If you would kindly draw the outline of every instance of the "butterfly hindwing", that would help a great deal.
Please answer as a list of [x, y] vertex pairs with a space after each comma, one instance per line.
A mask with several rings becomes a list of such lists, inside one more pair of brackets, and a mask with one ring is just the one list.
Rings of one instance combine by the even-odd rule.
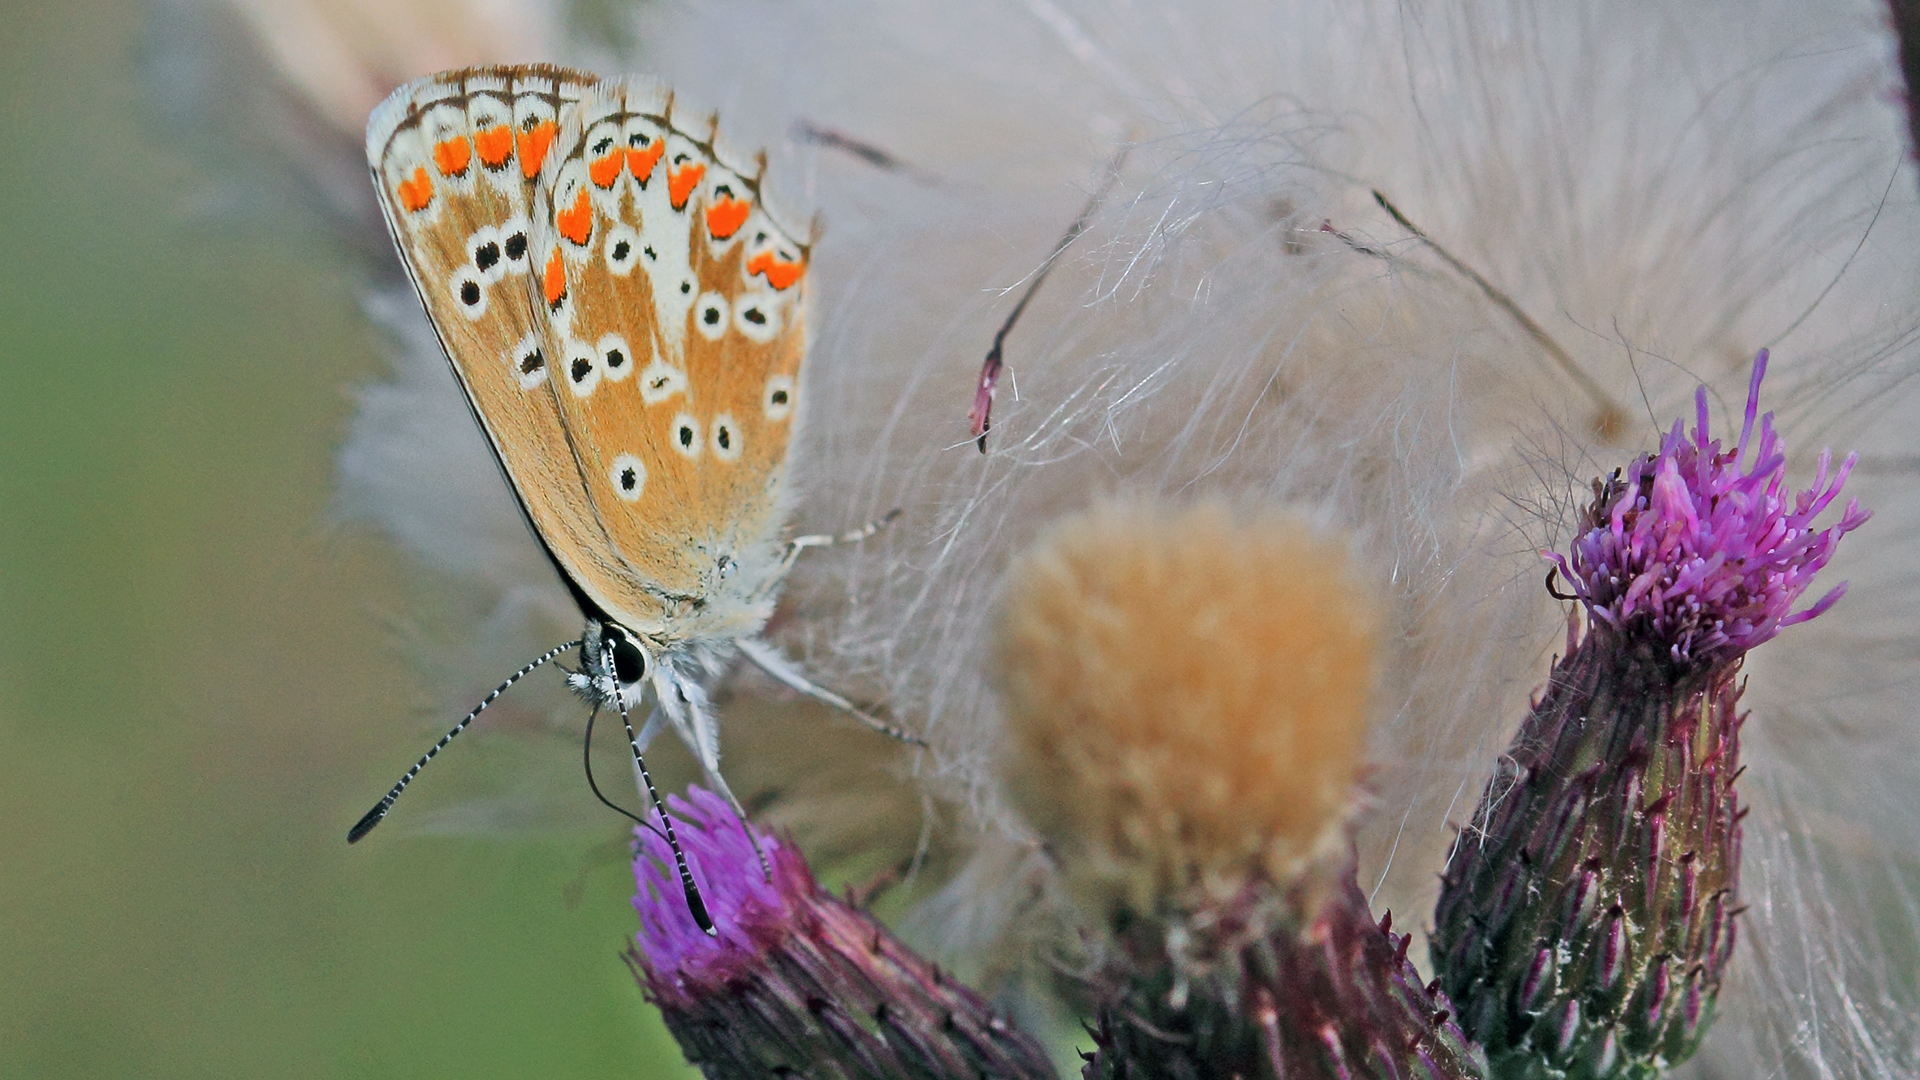
[[613, 617], [636, 629], [675, 637], [723, 630], [731, 600], [757, 591], [774, 564], [774, 538], [782, 517], [785, 467], [806, 343], [803, 297], [807, 248], [773, 219], [760, 196], [760, 163], [743, 161], [717, 141], [711, 120], [687, 128], [664, 87], [642, 80], [607, 80], [590, 89], [567, 115], [534, 197], [532, 220], [533, 299], [539, 310], [539, 336], [553, 373], [546, 386], [568, 440], [567, 459], [579, 469], [572, 487], [583, 494], [606, 538], [606, 564], [581, 558], [575, 582]]
[[532, 198], [563, 117], [597, 77], [557, 68], [526, 66], [469, 69], [422, 78], [395, 91], [369, 118], [367, 154], [381, 205], [405, 266], [476, 413], [532, 523], [554, 556], [606, 549], [605, 533], [583, 500], [562, 417], [547, 386], [553, 367], [538, 329], [543, 315], [533, 301]]

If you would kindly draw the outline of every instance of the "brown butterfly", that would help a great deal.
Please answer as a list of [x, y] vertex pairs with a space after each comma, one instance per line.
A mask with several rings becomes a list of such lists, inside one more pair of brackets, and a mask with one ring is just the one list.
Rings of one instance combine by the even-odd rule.
[[[640, 754], [663, 726], [671, 726], [694, 752], [713, 787], [740, 807], [719, 773], [718, 730], [703, 686], [740, 653], [783, 682], [910, 743], [916, 740], [810, 682], [759, 635], [772, 613], [781, 583], [802, 549], [868, 536], [878, 524], [846, 535], [780, 539], [788, 509], [787, 458], [800, 413], [801, 371], [807, 352], [805, 285], [811, 249], [769, 211], [762, 194], [765, 155], [743, 160], [722, 142], [712, 116], [689, 125], [676, 113], [673, 93], [657, 83], [535, 65], [467, 69], [430, 76], [398, 88], [368, 119], [367, 154], [382, 208], [401, 260], [528, 520], [586, 617], [584, 634], [536, 659], [498, 688], [432, 748], [348, 834], [355, 842], [376, 826], [415, 775], [509, 685], [576, 646], [583, 661], [568, 683], [589, 702], [621, 713], [642, 779], [678, 858], [679, 848]], [[702, 928], [710, 924], [682, 857], [678, 869]], [[649, 719], [636, 734], [627, 715], [650, 703]]]

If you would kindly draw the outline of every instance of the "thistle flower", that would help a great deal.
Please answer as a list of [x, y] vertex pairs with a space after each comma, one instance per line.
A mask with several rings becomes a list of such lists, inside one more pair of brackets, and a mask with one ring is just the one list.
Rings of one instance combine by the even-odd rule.
[[1012, 735], [1006, 761], [1013, 798], [1046, 837], [1095, 939], [1113, 943], [1087, 989], [1099, 1013], [1086, 1076], [1453, 1077], [1481, 1075], [1477, 1056], [1404, 956], [1407, 941], [1374, 922], [1355, 883], [1349, 824], [1375, 673], [1376, 604], [1350, 563], [1346, 542], [1291, 515], [1269, 512], [1241, 520], [1220, 502], [1181, 510], [1146, 502], [1112, 502], [1057, 523], [1012, 571], [997, 651]]
[[[1246, 942], [1237, 960], [1244, 968], [1241, 982], [1203, 981], [1186, 986], [1170, 969], [1140, 969], [1122, 994], [1101, 1009], [1089, 1031], [1094, 1047], [1086, 1054], [1085, 1080], [1170, 1076], [1236, 1076], [1269, 1080], [1357, 1080], [1477, 1078], [1486, 1075], [1484, 1057], [1452, 1020], [1447, 999], [1434, 985], [1424, 985], [1407, 954], [1413, 936], [1393, 933], [1390, 915], [1374, 923], [1348, 860], [1325, 880], [1299, 883], [1316, 892], [1307, 924]], [[1212, 913], [1231, 922], [1230, 908]]]
[[[823, 891], [791, 842], [741, 822], [721, 796], [695, 787], [687, 800], [669, 798], [686, 854], [717, 929], [712, 938], [696, 925], [686, 907], [666, 840], [648, 830], [636, 830], [636, 906], [642, 926], [629, 956], [638, 977], [690, 1061], [711, 1080], [793, 1074], [824, 1078], [1035, 1078], [1052, 1077], [1052, 1068], [1041, 1047], [991, 1010], [983, 999], [910, 950], [869, 914]], [[768, 860], [765, 873], [755, 850], [755, 841]]]
[[1833, 475], [1824, 451], [1812, 487], [1795, 494], [1786, 485], [1784, 451], [1768, 413], [1753, 436], [1767, 353], [1755, 359], [1739, 442], [1725, 451], [1711, 436], [1704, 387], [1697, 396], [1697, 425], [1689, 438], [1677, 423], [1659, 450], [1595, 485], [1595, 498], [1569, 556], [1548, 555], [1587, 613], [1585, 638], [1570, 624], [1568, 649], [1501, 763], [1446, 873], [1431, 944], [1440, 983], [1461, 1008], [1464, 1028], [1485, 1045], [1497, 1077], [1652, 1077], [1694, 1053], [1709, 1021], [1736, 937], [1742, 810], [1735, 792], [1741, 723], [1736, 675], [1748, 650], [1832, 607], [1844, 585], [1798, 613], [1788, 613], [1843, 537], [1869, 516], [1850, 500], [1836, 524], [1816, 532], [1811, 523], [1837, 498], [1855, 458]]
[[1696, 428], [1690, 440], [1677, 420], [1656, 454], [1636, 459], [1622, 476], [1595, 482], [1595, 501], [1569, 556], [1547, 554], [1568, 581], [1594, 624], [1626, 646], [1651, 645], [1685, 667], [1731, 663], [1784, 628], [1819, 616], [1846, 593], [1843, 582], [1802, 612], [1788, 613], [1834, 553], [1840, 538], [1864, 523], [1869, 515], [1850, 499], [1837, 525], [1816, 532], [1810, 525], [1837, 498], [1858, 458], [1851, 453], [1832, 475], [1830, 451], [1822, 450], [1813, 486], [1794, 495], [1786, 486], [1784, 449], [1769, 413], [1760, 419], [1758, 441], [1752, 437], [1769, 353], [1761, 349], [1754, 362], [1739, 442], [1725, 451], [1711, 435], [1705, 386], [1696, 391]]

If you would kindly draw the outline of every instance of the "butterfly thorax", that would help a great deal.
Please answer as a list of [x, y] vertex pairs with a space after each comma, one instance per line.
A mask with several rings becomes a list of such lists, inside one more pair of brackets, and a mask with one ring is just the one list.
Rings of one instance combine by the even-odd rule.
[[688, 549], [699, 557], [689, 560], [693, 574], [691, 590], [679, 593], [653, 583], [644, 594], [649, 604], [612, 606], [595, 599], [600, 613], [641, 639], [657, 654], [666, 655], [707, 641], [728, 639], [757, 634], [773, 613], [785, 567], [779, 546], [763, 543], [737, 544], [715, 539], [706, 543], [688, 543]]

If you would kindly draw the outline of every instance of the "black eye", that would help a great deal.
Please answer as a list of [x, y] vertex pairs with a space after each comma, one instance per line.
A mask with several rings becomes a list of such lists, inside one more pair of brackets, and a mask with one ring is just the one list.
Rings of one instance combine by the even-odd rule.
[[680, 291], [683, 295], [692, 292], [692, 283], [689, 281], [683, 281], [680, 287]]
[[776, 405], [784, 405], [788, 402], [789, 398], [788, 392], [783, 389], [773, 391], [770, 397], [771, 402]]
[[716, 197], [731, 199], [733, 194], [729, 185], [719, 185], [713, 190]]
[[516, 232], [505, 241], [504, 249], [506, 256], [510, 261], [518, 262], [524, 257], [528, 244], [525, 234]]
[[583, 381], [591, 372], [591, 361], [583, 357], [573, 359], [570, 370], [572, 379], [577, 383]]
[[756, 234], [754, 243], [757, 245], [765, 242], [768, 238], [767, 234], [763, 231]]
[[683, 425], [679, 428], [678, 435], [680, 443], [683, 448], [690, 448], [692, 445], [694, 432], [690, 426]]
[[629, 135], [628, 140], [631, 147], [643, 149], [651, 144], [652, 139], [649, 135], [639, 132], [635, 132]]
[[710, 326], [718, 324], [721, 317], [720, 311], [715, 307], [708, 307], [703, 313], [703, 319], [706, 324]]
[[461, 284], [459, 295], [462, 302], [469, 306], [477, 305], [481, 299], [481, 289], [476, 282], [468, 281]]
[[475, 248], [474, 259], [476, 267], [483, 272], [487, 271], [499, 262], [501, 255], [500, 246], [494, 242], [488, 242]]
[[755, 325], [765, 325], [767, 321], [766, 315], [757, 308], [748, 308], [741, 315], [746, 321]]
[[623, 352], [618, 349], [611, 349], [606, 352], [605, 357], [606, 366], [610, 369], [618, 369], [624, 365], [625, 359]]
[[731, 450], [730, 430], [726, 427], [721, 425], [716, 432], [716, 440], [717, 444], [721, 450]]
[[543, 367], [544, 359], [542, 352], [536, 349], [525, 356], [519, 363], [519, 369], [522, 375], [529, 375]]
[[627, 241], [621, 240], [615, 244], [612, 255], [615, 261], [624, 261], [629, 257], [630, 251], [630, 246]]
[[637, 682], [646, 675], [646, 659], [635, 643], [624, 634], [617, 631], [609, 635], [613, 656], [615, 671], [618, 681], [624, 685]]
[[593, 144], [593, 153], [598, 154], [603, 154], [614, 145], [614, 140], [610, 137], [604, 137]]
[[657, 260], [657, 254], [651, 246], [643, 247], [643, 254], [650, 260]]
[[629, 467], [621, 471], [619, 481], [622, 489], [629, 492], [636, 489], [638, 477], [635, 469]]

